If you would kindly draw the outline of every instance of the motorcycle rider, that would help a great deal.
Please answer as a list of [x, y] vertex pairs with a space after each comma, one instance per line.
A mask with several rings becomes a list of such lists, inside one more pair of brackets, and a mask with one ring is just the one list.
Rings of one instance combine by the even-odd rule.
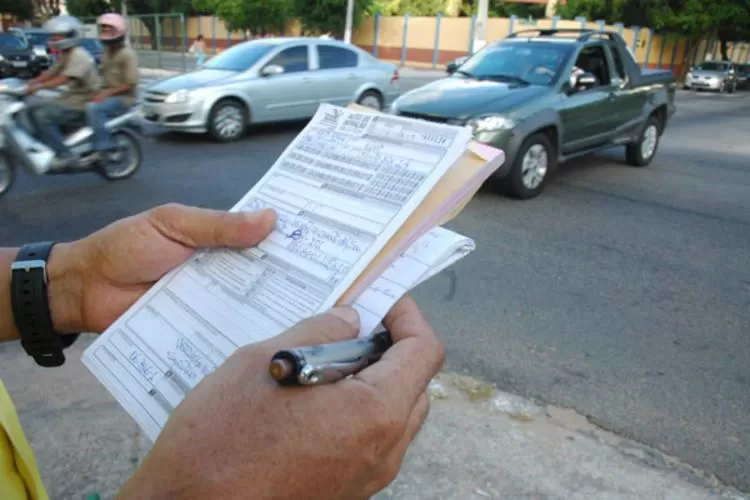
[[93, 149], [100, 154], [115, 147], [112, 143], [111, 135], [106, 127], [107, 119], [123, 114], [133, 105], [137, 97], [137, 91], [139, 80], [137, 57], [134, 51], [125, 45], [125, 37], [127, 33], [127, 20], [121, 15], [114, 13], [105, 13], [96, 20], [99, 27], [99, 39], [106, 48], [102, 56], [100, 67], [100, 72], [102, 80], [102, 88], [86, 106], [87, 123], [93, 128]]
[[42, 28], [52, 34], [47, 45], [59, 51], [59, 57], [53, 66], [42, 74], [28, 83], [26, 89], [27, 94], [31, 95], [41, 89], [54, 89], [64, 85], [68, 88], [56, 99], [39, 99], [29, 103], [29, 112], [40, 139], [56, 153], [56, 157], [51, 166], [56, 168], [71, 166], [77, 159], [65, 145], [61, 125], [85, 119], [86, 104], [94, 95], [98, 88], [99, 79], [94, 60], [87, 50], [81, 46], [82, 40], [81, 32], [82, 24], [77, 18], [67, 15], [51, 17]]

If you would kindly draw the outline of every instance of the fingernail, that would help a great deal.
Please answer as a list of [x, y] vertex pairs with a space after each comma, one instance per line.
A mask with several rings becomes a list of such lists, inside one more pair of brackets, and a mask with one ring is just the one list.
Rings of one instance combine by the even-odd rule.
[[354, 327], [359, 328], [360, 324], [359, 316], [357, 311], [353, 308], [349, 307], [334, 307], [327, 312], [340, 318], [354, 326]]

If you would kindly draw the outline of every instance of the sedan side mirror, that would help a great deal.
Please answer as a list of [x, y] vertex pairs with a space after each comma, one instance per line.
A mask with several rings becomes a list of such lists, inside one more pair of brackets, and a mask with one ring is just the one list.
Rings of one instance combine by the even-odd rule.
[[260, 72], [261, 76], [265, 77], [276, 76], [284, 73], [284, 68], [279, 65], [272, 64], [264, 67]]

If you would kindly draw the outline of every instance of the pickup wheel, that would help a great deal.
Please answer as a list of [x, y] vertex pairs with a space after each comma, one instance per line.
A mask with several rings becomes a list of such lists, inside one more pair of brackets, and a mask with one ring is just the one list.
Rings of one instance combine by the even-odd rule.
[[660, 122], [657, 117], [652, 115], [648, 118], [637, 142], [626, 145], [626, 160], [631, 166], [644, 167], [650, 164], [658, 148], [661, 132]]
[[543, 190], [549, 175], [556, 165], [557, 157], [555, 150], [548, 136], [543, 133], [536, 133], [525, 139], [519, 150], [509, 174], [505, 181], [505, 190], [510, 196], [520, 199], [528, 199], [538, 196]]

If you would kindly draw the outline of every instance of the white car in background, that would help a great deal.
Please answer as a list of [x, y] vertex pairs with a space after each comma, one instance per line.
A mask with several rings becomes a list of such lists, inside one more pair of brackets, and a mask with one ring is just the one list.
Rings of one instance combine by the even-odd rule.
[[299, 120], [313, 117], [321, 102], [344, 106], [356, 103], [379, 110], [386, 109], [400, 93], [398, 67], [394, 64], [382, 62], [356, 46], [332, 39], [297, 37], [259, 39], [238, 44], [214, 57], [196, 70], [160, 81], [145, 90], [140, 112], [147, 121], [170, 130], [197, 133], [208, 133], [218, 141], [227, 142], [239, 139], [250, 124]]

